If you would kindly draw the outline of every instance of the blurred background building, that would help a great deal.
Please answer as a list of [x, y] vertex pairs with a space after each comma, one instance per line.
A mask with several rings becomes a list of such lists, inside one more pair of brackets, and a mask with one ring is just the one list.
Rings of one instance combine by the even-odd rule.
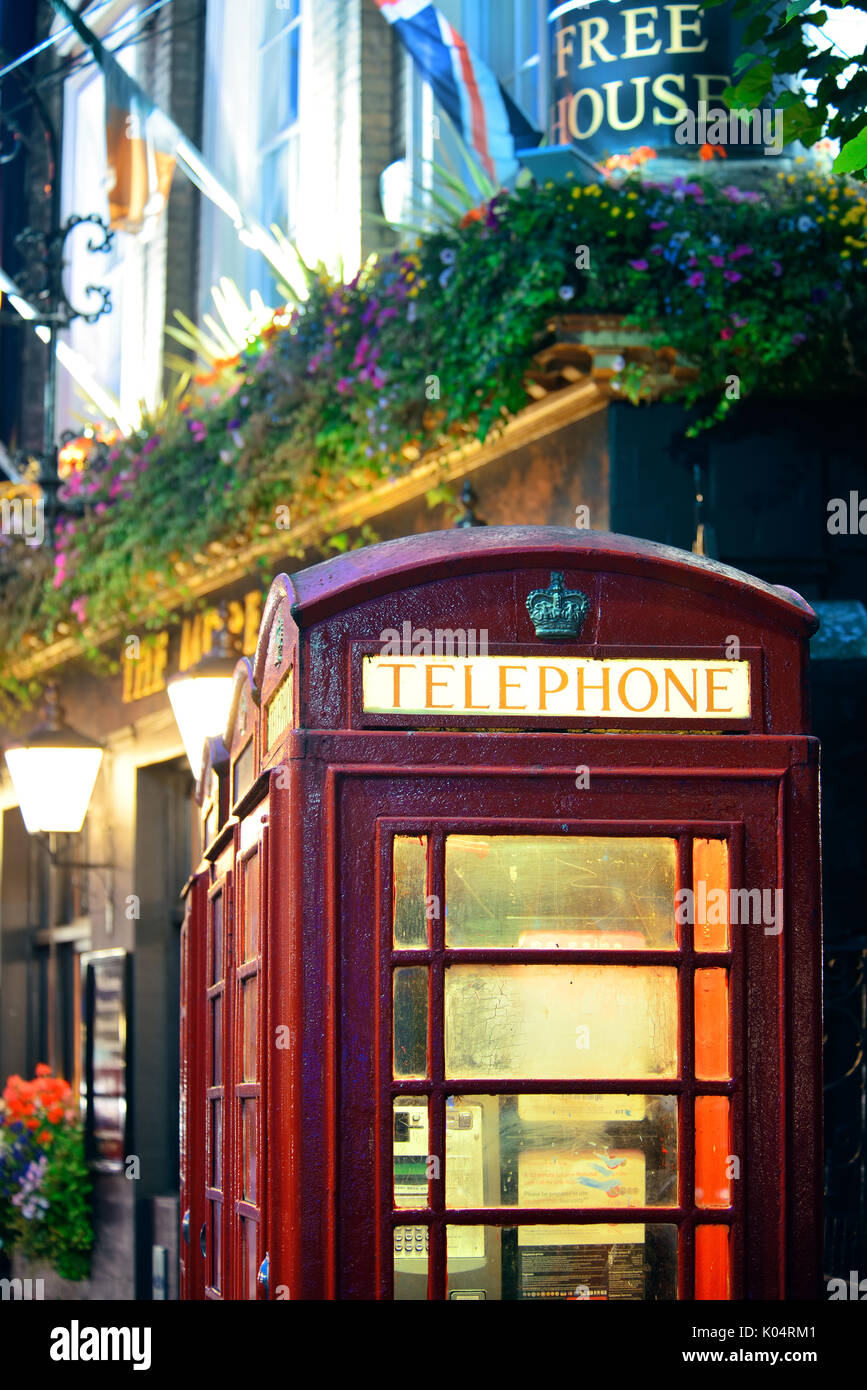
[[[0, 332], [0, 438], [6, 451], [43, 452], [46, 403], [55, 410], [54, 435], [80, 435], [88, 409], [80, 382], [109, 394], [128, 426], [171, 388], [165, 327], [177, 310], [198, 325], [214, 311], [212, 289], [228, 276], [246, 303], [279, 304], [278, 275], [257, 244], [256, 227], [279, 227], [306, 260], [354, 275], [368, 257], [399, 245], [401, 224], [424, 219], [444, 183], [443, 164], [460, 172], [467, 157], [430, 86], [374, 0], [104, 0], [79, 6], [87, 25], [201, 155], [197, 179], [177, 168], [166, 210], [138, 232], [119, 231], [101, 258], [88, 251], [86, 227], [65, 241], [68, 297], [79, 305], [94, 282], [111, 290], [112, 310], [92, 323], [78, 316], [58, 336], [67, 351], [52, 394], [44, 340], [14, 318], [6, 292]], [[174, 1296], [177, 1218], [179, 893], [200, 851], [190, 768], [166, 692], [167, 679], [193, 663], [225, 620], [241, 651], [254, 649], [262, 598], [272, 573], [300, 567], [288, 551], [263, 573], [251, 557], [209, 558], [199, 567], [194, 604], [179, 595], [147, 662], [102, 675], [81, 663], [79, 638], [71, 631], [22, 664], [22, 675], [56, 681], [68, 722], [102, 743], [107, 751], [83, 830], [46, 846], [27, 834], [8, 775], [0, 783], [0, 1075], [28, 1072], [45, 1060], [71, 1079], [86, 1100], [98, 1183], [100, 1245], [86, 1297], [151, 1298], [155, 1247], [167, 1252], [168, 1296]], [[815, 400], [745, 402], [731, 422], [690, 440], [677, 402], [636, 408], [609, 389], [623, 347], [616, 328], [601, 321], [581, 351], [552, 351], [533, 372], [527, 404], [497, 440], [468, 449], [450, 465], [450, 483], [464, 494], [464, 521], [575, 526], [578, 507], [589, 507], [590, 525], [702, 552], [802, 594], [825, 613], [813, 675], [815, 729], [824, 742], [825, 930], [829, 945], [828, 1170], [832, 1273], [847, 1273], [864, 1231], [867, 1173], [864, 1144], [865, 866], [860, 781], [866, 767], [867, 537], [828, 535], [827, 500], [867, 489], [860, 410]], [[45, 2], [0, 10], [0, 67], [62, 30], [63, 36], [4, 78], [0, 266], [14, 278], [19, 232], [49, 225], [55, 183], [61, 219], [107, 213], [103, 70], [85, 43]], [[543, 0], [441, 0], [439, 8], [539, 133], [548, 129], [558, 106], [556, 27]], [[429, 478], [421, 467], [398, 486], [373, 495], [367, 517], [382, 539], [454, 524], [455, 508], [428, 509]], [[715, 18], [713, 73], [738, 50], [728, 19]], [[604, 150], [628, 149], [643, 138], [642, 129], [607, 130]], [[125, 1159], [140, 1158], [140, 1177], [127, 1181]], [[681, 20], [693, 23], [698, 6], [680, 6]], [[583, 149], [580, 178], [596, 177]], [[123, 657], [122, 633], [107, 655]]]

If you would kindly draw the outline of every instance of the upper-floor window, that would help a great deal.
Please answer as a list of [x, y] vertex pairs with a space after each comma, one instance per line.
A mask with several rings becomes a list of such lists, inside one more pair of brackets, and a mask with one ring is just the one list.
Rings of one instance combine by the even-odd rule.
[[[293, 240], [296, 232], [300, 137], [300, 69], [303, 8], [301, 0], [209, 0], [207, 11], [203, 145], [205, 158], [245, 210], [268, 228], [275, 224]], [[246, 300], [256, 290], [268, 304], [276, 306], [279, 300], [274, 272], [259, 252], [244, 246], [230, 220], [219, 209], [206, 202], [202, 206], [199, 295], [201, 311], [212, 312], [210, 290], [225, 276], [234, 281]]]

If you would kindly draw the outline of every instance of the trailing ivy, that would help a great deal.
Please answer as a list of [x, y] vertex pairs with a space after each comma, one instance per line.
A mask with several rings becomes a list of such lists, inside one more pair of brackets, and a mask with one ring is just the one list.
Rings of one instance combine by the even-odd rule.
[[[209, 547], [277, 537], [286, 517], [310, 524], [304, 544], [345, 548], [347, 536], [329, 537], [329, 510], [408, 470], [420, 455], [471, 431], [481, 439], [526, 403], [525, 376], [554, 316], [563, 313], [622, 315], [654, 345], [670, 345], [698, 371], [682, 395], [697, 411], [693, 431], [710, 425], [750, 393], [804, 395], [863, 389], [867, 353], [863, 332], [867, 254], [867, 198], [861, 185], [812, 171], [772, 177], [752, 192], [699, 177], [662, 184], [630, 174], [604, 184], [531, 185], [500, 194], [453, 225], [429, 234], [412, 249], [368, 265], [347, 285], [316, 275], [304, 305], [279, 311], [244, 353], [194, 377], [186, 396], [68, 478], [64, 491], [86, 503], [83, 517], [59, 524], [55, 557], [3, 538], [0, 646], [8, 660], [65, 633], [82, 631], [94, 657], [100, 634], [109, 626], [128, 631], [166, 620], [154, 597], [206, 561]], [[623, 389], [637, 403], [643, 396], [642, 372], [633, 368], [623, 376]], [[7, 674], [0, 688], [20, 699], [22, 689]]]

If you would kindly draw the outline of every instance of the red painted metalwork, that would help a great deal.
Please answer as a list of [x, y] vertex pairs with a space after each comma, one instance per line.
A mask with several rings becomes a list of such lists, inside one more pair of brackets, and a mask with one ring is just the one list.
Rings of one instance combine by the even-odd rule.
[[[189, 893], [185, 943], [182, 1077], [188, 1093], [183, 1198], [191, 1212], [191, 1241], [184, 1254], [183, 1297], [242, 1298], [252, 1294], [241, 1223], [255, 1225], [256, 1260], [266, 1260], [256, 1297], [315, 1299], [393, 1298], [393, 1228], [408, 1223], [392, 1196], [392, 1097], [428, 1097], [430, 1153], [446, 1154], [446, 1096], [643, 1093], [679, 1099], [677, 1205], [628, 1208], [628, 1219], [677, 1228], [677, 1297], [695, 1297], [696, 1227], [730, 1229], [731, 1298], [808, 1299], [818, 1295], [821, 1266], [821, 981], [817, 744], [808, 735], [804, 672], [815, 615], [799, 597], [700, 558], [629, 538], [552, 528], [514, 527], [442, 532], [374, 546], [273, 582], [253, 663], [239, 662], [232, 713], [223, 743], [212, 740], [199, 788], [207, 844]], [[675, 950], [447, 946], [444, 918], [434, 917], [426, 947], [395, 947], [392, 938], [392, 841], [395, 834], [428, 837], [426, 892], [444, 903], [447, 835], [663, 836], [676, 842], [677, 886], [691, 888], [693, 838], [726, 840], [731, 886], [783, 889], [782, 931], [732, 925], [728, 950], [700, 950], [686, 922]], [[491, 654], [721, 658], [734, 636], [752, 671], [751, 717], [710, 730], [699, 721], [624, 721], [614, 730], [600, 719], [364, 712], [361, 694], [361, 657], [379, 650], [384, 630], [486, 629]], [[679, 991], [677, 1077], [485, 1080], [446, 1076], [443, 983], [456, 964], [676, 966]], [[446, 1227], [594, 1224], [612, 1221], [612, 1207], [445, 1207], [445, 1183], [432, 1180], [426, 1207], [411, 1212], [411, 1225], [429, 1229], [428, 1298], [447, 1298]], [[730, 1098], [732, 1154], [740, 1161], [729, 1207], [695, 1205], [695, 1101], [696, 1095]], [[403, 964], [428, 971], [428, 1073], [425, 1080], [392, 1077], [392, 971]], [[697, 1080], [694, 1074], [694, 971], [727, 969], [731, 1066], [729, 1080]], [[589, 597], [589, 611], [579, 639], [539, 641], [524, 601], [556, 571]], [[241, 959], [245, 860], [259, 857], [260, 951], [254, 964]], [[257, 1203], [243, 1200], [241, 1103], [258, 1100]], [[242, 987], [255, 974], [259, 981], [256, 1080], [243, 1075]], [[722, 1237], [700, 1236], [701, 1288], [717, 1295], [725, 1286]], [[205, 977], [213, 933], [213, 901], [224, 893], [224, 984]], [[224, 993], [222, 1089], [215, 1088], [208, 998]], [[221, 1188], [212, 1187], [213, 1138], [208, 1110], [217, 1099], [224, 1105]], [[222, 1277], [215, 1287], [212, 1212], [222, 1215]], [[590, 767], [589, 787], [575, 789], [575, 769]], [[206, 1220], [204, 1256], [197, 1241]]]

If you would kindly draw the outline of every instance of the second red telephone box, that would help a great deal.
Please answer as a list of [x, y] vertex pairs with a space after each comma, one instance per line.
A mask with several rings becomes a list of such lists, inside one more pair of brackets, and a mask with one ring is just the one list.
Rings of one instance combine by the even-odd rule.
[[188, 889], [183, 988], [183, 1294], [186, 1298], [667, 1300], [817, 1297], [821, 1270], [820, 943], [817, 743], [806, 734], [805, 670], [815, 615], [800, 597], [704, 559], [630, 538], [552, 528], [512, 527], [443, 532], [384, 543], [273, 582], [253, 663], [239, 662], [227, 736], [212, 742], [200, 785], [205, 856]]

